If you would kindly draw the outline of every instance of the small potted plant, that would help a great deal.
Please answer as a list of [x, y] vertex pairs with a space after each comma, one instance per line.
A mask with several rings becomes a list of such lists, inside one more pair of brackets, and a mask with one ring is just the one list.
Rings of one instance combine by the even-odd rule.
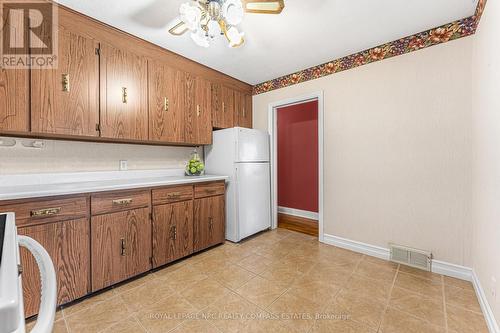
[[185, 174], [188, 176], [200, 176], [204, 174], [204, 170], [205, 168], [204, 164], [201, 160], [197, 151], [198, 150], [194, 150], [188, 162], [185, 170]]

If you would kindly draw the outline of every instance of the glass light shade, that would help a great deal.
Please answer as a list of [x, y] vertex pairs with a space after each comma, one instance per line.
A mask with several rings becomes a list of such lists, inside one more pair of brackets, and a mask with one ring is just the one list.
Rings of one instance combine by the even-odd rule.
[[211, 38], [213, 38], [221, 33], [221, 29], [219, 23], [216, 21], [212, 20], [208, 23], [207, 28], [208, 26], [208, 33]]
[[207, 11], [211, 19], [216, 20], [220, 19], [221, 7], [218, 1], [210, 1], [207, 6]]
[[233, 27], [231, 27], [231, 28], [227, 30], [226, 35], [229, 41], [229, 47], [237, 47], [243, 44], [244, 41], [243, 36], [244, 38], [244, 33], [240, 33], [237, 28]]
[[202, 29], [198, 29], [197, 31], [191, 33], [191, 37], [194, 42], [199, 46], [207, 48], [210, 46], [210, 42], [209, 38], [205, 35], [205, 33]]
[[185, 23], [189, 30], [194, 31], [198, 29], [202, 15], [201, 9], [196, 6], [194, 6], [189, 3], [185, 3], [180, 6], [180, 19]]
[[225, 19], [229, 25], [237, 25], [241, 23], [243, 19], [244, 11], [243, 6], [240, 0], [226, 0], [223, 5], [223, 7], [222, 12]]

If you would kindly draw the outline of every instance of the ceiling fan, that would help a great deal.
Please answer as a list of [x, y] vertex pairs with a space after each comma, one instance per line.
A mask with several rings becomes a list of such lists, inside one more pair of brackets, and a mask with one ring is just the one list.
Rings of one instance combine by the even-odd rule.
[[209, 47], [213, 39], [218, 35], [225, 36], [228, 42], [229, 47], [238, 47], [244, 44], [244, 33], [239, 31], [236, 26], [242, 22], [244, 13], [273, 14], [280, 14], [284, 8], [284, 0], [193, 0], [183, 3], [180, 7], [180, 15], [171, 25], [169, 31], [172, 35], [179, 36], [189, 31], [192, 39], [197, 45], [204, 47]]

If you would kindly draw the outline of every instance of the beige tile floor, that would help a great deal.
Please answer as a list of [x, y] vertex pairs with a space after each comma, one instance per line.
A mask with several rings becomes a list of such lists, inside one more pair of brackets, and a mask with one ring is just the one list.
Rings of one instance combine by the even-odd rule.
[[471, 284], [466, 282], [402, 266], [319, 243], [315, 238], [281, 229], [264, 233], [239, 245], [228, 243], [197, 255], [64, 308], [58, 312], [54, 333], [128, 332], [191, 332], [362, 332], [401, 333], [422, 332], [475, 333], [488, 332]]

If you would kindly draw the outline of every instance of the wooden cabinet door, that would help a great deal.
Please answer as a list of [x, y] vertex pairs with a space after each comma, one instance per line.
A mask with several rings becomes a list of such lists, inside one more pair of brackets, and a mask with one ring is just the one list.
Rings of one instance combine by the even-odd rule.
[[151, 227], [149, 219], [149, 208], [139, 209], [119, 212], [110, 214], [106, 214], [92, 217], [92, 230], [91, 234], [92, 244], [92, 290], [96, 291], [114, 284], [151, 269], [150, 261], [151, 253]]
[[211, 87], [210, 82], [200, 77], [192, 78], [191, 75], [189, 81], [194, 80], [187, 85], [190, 92], [189, 98], [194, 98], [195, 101], [187, 103], [186, 112], [186, 142], [202, 145], [205, 144], [210, 144], [212, 141], [212, 122], [211, 99]]
[[234, 127], [235, 121], [235, 105], [234, 90], [225, 86], [222, 86], [222, 104], [223, 124], [223, 128], [229, 128]]
[[184, 106], [185, 90], [185, 73], [175, 69], [161, 62], [148, 62], [149, 90], [149, 139], [154, 141], [171, 142], [184, 142], [185, 136], [185, 110]]
[[199, 251], [217, 244], [224, 242], [225, 236], [225, 200], [223, 194], [219, 196], [208, 197], [199, 199], [195, 199], [194, 208], [194, 239], [193, 243], [194, 251]]
[[0, 131], [25, 132], [29, 132], [29, 107], [28, 103], [29, 81], [29, 74], [28, 70], [20, 69], [8, 69], [0, 68]]
[[211, 100], [212, 120], [212, 124], [214, 128], [224, 128], [224, 119], [222, 111], [222, 85], [213, 83], [211, 85]]
[[99, 110], [99, 68], [98, 43], [91, 39], [79, 35], [60, 27], [59, 30], [58, 69], [33, 69], [31, 73], [31, 124], [32, 132], [39, 133], [47, 133], [67, 135], [90, 136], [98, 136]]
[[[29, 69], [6, 69], [0, 66], [0, 131], [7, 132], [29, 132]], [[4, 20], [4, 18], [0, 18], [0, 31], [9, 31], [12, 29], [22, 29], [20, 20], [12, 23], [14, 24], [9, 24], [10, 20]], [[26, 41], [28, 40], [28, 34], [20, 35], [16, 33], [10, 36], [22, 38]], [[23, 44], [27, 47], [21, 52], [27, 54], [29, 51], [26, 43]], [[11, 41], [22, 45], [24, 41]], [[2, 3], [3, 6], [8, 6], [8, 3]], [[24, 30], [28, 32], [28, 28]], [[17, 17], [15, 14], [13, 17]]]
[[251, 128], [252, 128], [252, 96], [249, 94], [240, 93], [240, 106], [238, 114], [238, 126], [242, 127]]
[[153, 220], [153, 267], [155, 268], [176, 260], [189, 255], [193, 252], [193, 201], [187, 201], [157, 206], [154, 207]]
[[[58, 305], [66, 303], [84, 296], [90, 291], [90, 228], [88, 219], [73, 220], [19, 228], [19, 234], [28, 236], [38, 241], [48, 252], [53, 262], [57, 276], [58, 298]], [[21, 262], [23, 266], [23, 285], [25, 316], [29, 317], [38, 313], [40, 302], [40, 277], [37, 265], [34, 258], [26, 249], [21, 248]]]
[[119, 139], [148, 140], [147, 62], [145, 58], [124, 50], [103, 44], [101, 48], [100, 65], [101, 81], [100, 85], [101, 89], [100, 93], [101, 97], [101, 116], [100, 120], [102, 137]]

